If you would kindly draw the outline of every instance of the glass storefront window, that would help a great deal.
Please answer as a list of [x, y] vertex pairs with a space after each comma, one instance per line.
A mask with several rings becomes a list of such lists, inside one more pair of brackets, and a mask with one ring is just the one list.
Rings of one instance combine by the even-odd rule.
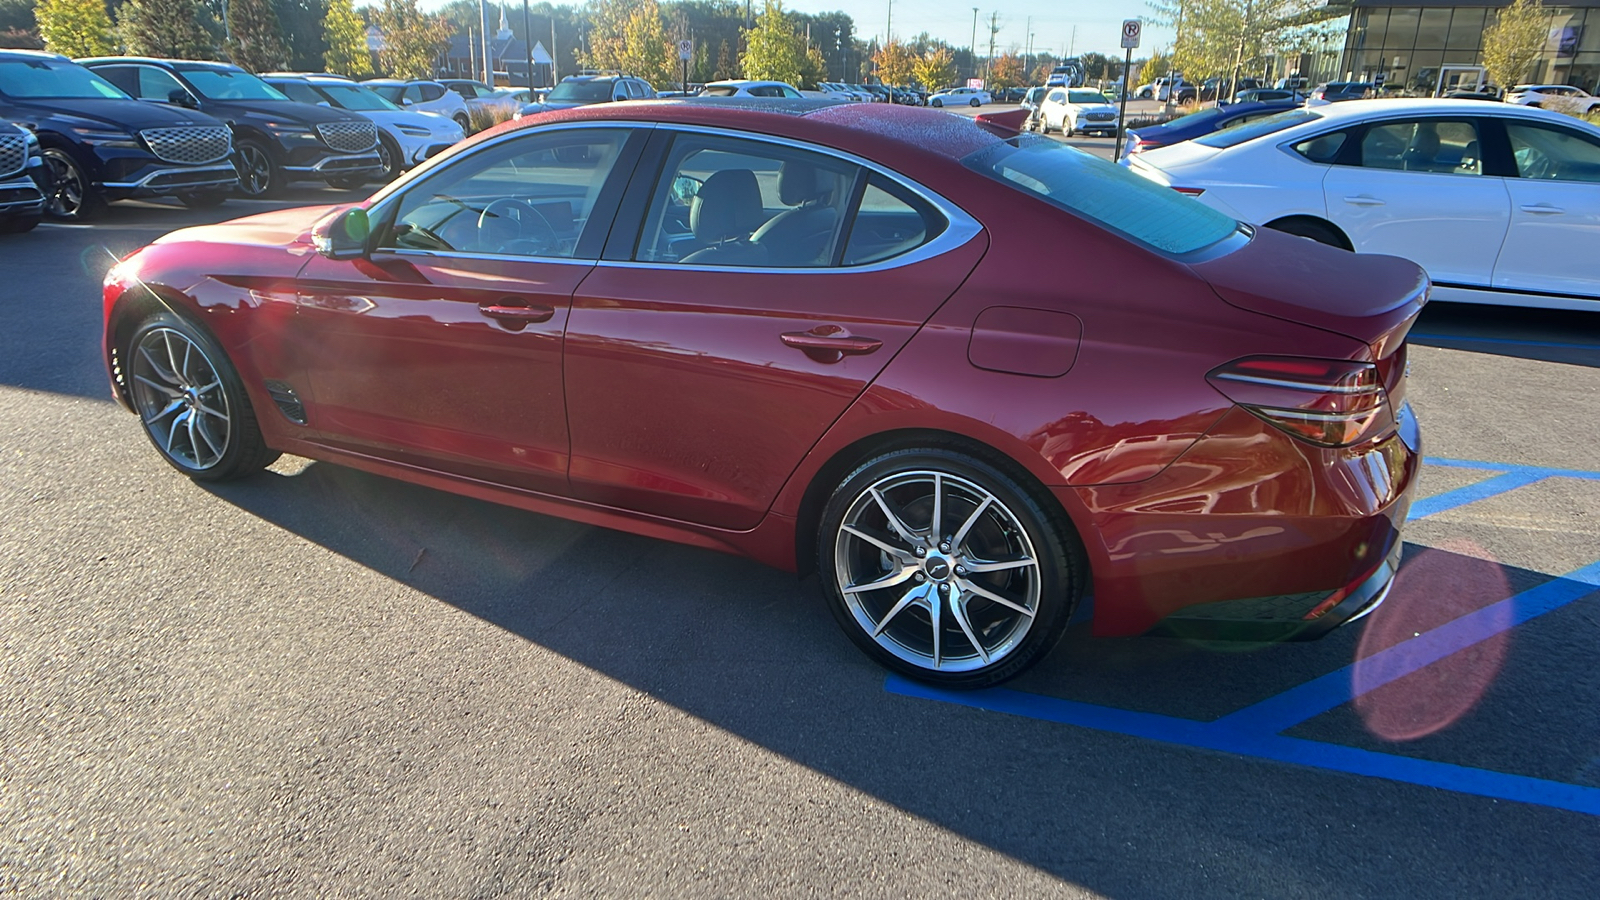
[[1476, 60], [1482, 39], [1482, 33], [1486, 25], [1487, 9], [1458, 8], [1454, 10], [1445, 46], [1451, 53], [1452, 62], [1460, 61], [1465, 62]]
[[1443, 50], [1448, 36], [1452, 10], [1448, 9], [1423, 9], [1415, 44], [1416, 50]]
[[1417, 8], [1395, 8], [1390, 10], [1390, 18], [1383, 45], [1392, 55], [1406, 55], [1414, 46], [1420, 19], [1421, 10]]

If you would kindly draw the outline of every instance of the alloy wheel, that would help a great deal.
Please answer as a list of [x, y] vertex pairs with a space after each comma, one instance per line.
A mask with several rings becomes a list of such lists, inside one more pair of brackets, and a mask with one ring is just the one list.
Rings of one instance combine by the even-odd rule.
[[64, 218], [75, 218], [83, 213], [89, 188], [84, 175], [79, 167], [63, 154], [55, 151], [45, 154], [45, 160], [50, 169], [53, 183], [47, 201], [49, 210], [53, 215]]
[[144, 426], [162, 452], [185, 469], [203, 471], [219, 464], [228, 448], [233, 428], [230, 404], [219, 373], [202, 348], [185, 333], [169, 327], [157, 327], [145, 332], [135, 345], [130, 364], [132, 400]]
[[272, 164], [265, 150], [251, 143], [241, 143], [237, 149], [236, 169], [239, 176], [241, 190], [248, 196], [257, 197], [267, 193], [272, 186]]
[[1041, 575], [1038, 555], [1018, 515], [990, 491], [965, 478], [936, 469], [896, 472], [871, 483], [852, 500], [839, 526], [834, 543], [834, 571], [839, 592], [857, 626], [884, 651], [922, 670], [944, 673], [967, 672], [995, 665], [1023, 644], [1040, 609]]

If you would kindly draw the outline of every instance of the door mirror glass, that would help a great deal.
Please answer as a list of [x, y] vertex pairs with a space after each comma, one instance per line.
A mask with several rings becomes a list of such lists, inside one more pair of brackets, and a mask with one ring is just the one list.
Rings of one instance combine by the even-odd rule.
[[681, 205], [687, 206], [697, 194], [702, 183], [701, 179], [686, 175], [677, 175], [672, 184], [672, 195], [675, 202]]
[[354, 207], [325, 219], [313, 227], [313, 241], [319, 253], [330, 259], [351, 259], [365, 256], [370, 229], [369, 216], [364, 208]]
[[189, 108], [197, 108], [197, 105], [185, 90], [178, 88], [170, 91], [167, 96], [167, 102], [171, 104]]

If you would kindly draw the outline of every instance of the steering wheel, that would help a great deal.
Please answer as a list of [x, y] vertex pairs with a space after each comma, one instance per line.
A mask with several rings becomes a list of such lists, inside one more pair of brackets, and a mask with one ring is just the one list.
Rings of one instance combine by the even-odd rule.
[[[531, 204], [516, 198], [498, 198], [486, 205], [479, 214], [477, 225], [479, 247], [503, 249], [509, 244], [525, 241], [538, 245], [532, 253], [558, 248], [561, 240], [548, 220]], [[506, 223], [515, 223], [514, 233], [506, 232]]]

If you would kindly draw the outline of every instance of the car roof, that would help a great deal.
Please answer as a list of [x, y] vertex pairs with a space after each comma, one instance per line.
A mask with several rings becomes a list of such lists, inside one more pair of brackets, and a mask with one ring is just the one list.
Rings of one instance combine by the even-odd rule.
[[77, 60], [80, 64], [99, 63], [133, 63], [175, 68], [180, 65], [188, 69], [206, 68], [221, 71], [246, 71], [238, 66], [227, 62], [161, 58], [140, 56], [106, 56], [102, 57], [90, 57]]
[[[536, 114], [497, 128], [510, 130], [560, 122], [595, 121], [628, 121], [720, 127], [765, 134], [788, 134], [802, 140], [864, 148], [870, 146], [883, 149], [882, 159], [913, 156], [960, 160], [974, 152], [996, 144], [1011, 134], [1005, 130], [992, 130], [974, 119], [935, 109], [889, 104], [842, 103], [822, 98], [785, 99], [781, 98], [732, 97], [711, 99], [692, 98], [591, 105]], [[800, 119], [815, 127], [801, 131], [795, 127]]]
[[1511, 104], [1486, 104], [1479, 100], [1447, 98], [1401, 98], [1397, 99], [1373, 99], [1348, 101], [1315, 108], [1325, 121], [1342, 121], [1348, 119], [1362, 119], [1381, 113], [1461, 113], [1469, 111], [1474, 116], [1492, 115], [1540, 118], [1555, 121], [1582, 122], [1555, 112]]
[[52, 60], [66, 62], [73, 62], [69, 58], [63, 55], [47, 51], [20, 49], [0, 48], [0, 58], [18, 58], [38, 60]]

